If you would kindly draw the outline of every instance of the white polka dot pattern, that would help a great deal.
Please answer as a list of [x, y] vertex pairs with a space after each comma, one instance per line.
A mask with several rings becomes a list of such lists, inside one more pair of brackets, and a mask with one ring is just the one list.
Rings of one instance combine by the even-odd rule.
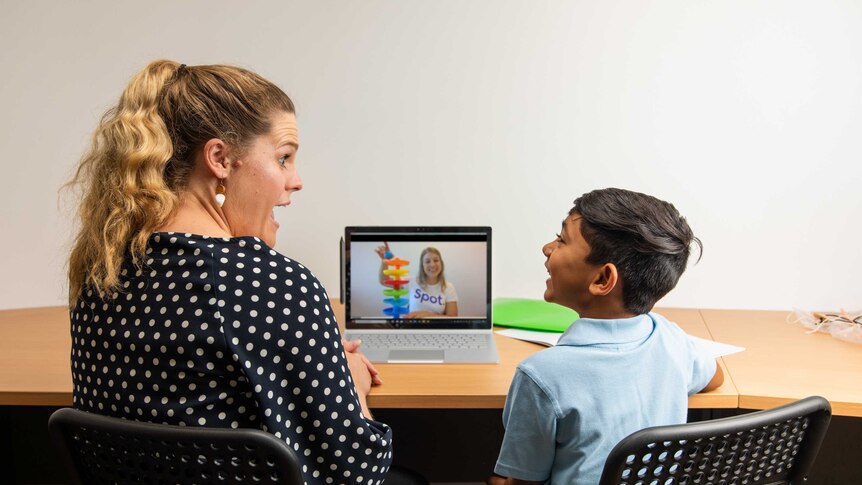
[[341, 337], [324, 288], [304, 266], [282, 255], [255, 237], [219, 238], [173, 233], [153, 234], [143, 270], [135, 270], [129, 262], [121, 273], [122, 289], [104, 301], [86, 290], [71, 313], [73, 394], [74, 407], [89, 412], [151, 422], [196, 426], [261, 428], [284, 440], [298, 454], [306, 483], [382, 483], [391, 461], [392, 435], [387, 425], [363, 417], [341, 345]]

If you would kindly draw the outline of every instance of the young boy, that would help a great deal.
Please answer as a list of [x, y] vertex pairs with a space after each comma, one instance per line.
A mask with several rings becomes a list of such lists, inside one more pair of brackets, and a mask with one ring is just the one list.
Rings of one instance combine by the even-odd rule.
[[518, 364], [502, 415], [506, 433], [490, 484], [597, 484], [609, 451], [624, 437], [645, 427], [686, 422], [688, 395], [720, 386], [724, 377], [714, 358], [700, 354], [680, 328], [657, 314], [649, 313], [655, 303], [673, 288], [686, 267], [692, 242], [703, 248], [684, 219], [672, 205], [644, 194], [613, 188], [593, 191], [579, 197], [563, 222], [561, 234], [543, 247], [548, 273], [544, 299], [574, 309], [581, 317], [566, 330], [555, 347], [538, 352]]

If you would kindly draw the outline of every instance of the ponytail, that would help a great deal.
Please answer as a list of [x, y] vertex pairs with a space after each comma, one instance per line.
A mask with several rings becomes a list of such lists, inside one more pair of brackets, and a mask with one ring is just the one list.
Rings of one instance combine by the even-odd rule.
[[127, 252], [136, 266], [140, 266], [150, 234], [167, 221], [177, 204], [177, 195], [167, 187], [163, 175], [165, 168], [173, 153], [171, 138], [158, 111], [159, 99], [164, 87], [175, 75], [179, 64], [169, 61], [155, 61], [135, 76], [123, 93], [118, 104], [104, 115], [93, 136], [90, 149], [82, 158], [71, 184], [80, 186], [82, 196], [78, 214], [82, 223], [69, 259], [69, 295], [71, 306], [84, 286], [103, 296], [118, 286], [120, 270]]

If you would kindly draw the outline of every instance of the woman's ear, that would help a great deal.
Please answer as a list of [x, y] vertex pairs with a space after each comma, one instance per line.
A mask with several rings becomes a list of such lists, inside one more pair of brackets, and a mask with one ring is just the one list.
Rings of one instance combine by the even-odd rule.
[[204, 164], [211, 173], [218, 179], [226, 179], [230, 172], [230, 164], [228, 158], [228, 146], [223, 140], [216, 138], [212, 138], [205, 143], [202, 152], [202, 156]]
[[603, 264], [596, 273], [593, 280], [590, 284], [589, 289], [590, 293], [595, 296], [605, 296], [611, 293], [618, 283], [618, 272], [616, 266], [611, 263]]

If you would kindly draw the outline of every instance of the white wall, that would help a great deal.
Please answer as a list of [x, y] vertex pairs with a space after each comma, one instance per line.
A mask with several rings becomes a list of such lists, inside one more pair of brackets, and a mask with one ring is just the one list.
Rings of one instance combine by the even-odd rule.
[[[70, 241], [73, 204], [57, 195], [59, 186], [67, 180], [102, 112], [116, 100], [127, 80], [151, 59], [166, 57], [185, 63], [232, 63], [252, 68], [281, 85], [297, 102], [300, 132], [299, 164], [307, 187], [279, 217], [282, 227], [277, 248], [310, 266], [334, 295], [338, 293], [338, 239], [345, 225], [492, 225], [495, 230], [495, 295], [541, 297], [546, 275], [539, 247], [553, 236], [576, 195], [598, 187], [617, 186], [643, 191], [674, 202], [706, 244], [704, 257], [661, 304], [677, 307], [861, 309], [862, 156], [862, 7], [857, 0], [790, 1], [594, 0], [549, 2], [520, 0], [427, 1], [175, 2], [63, 2], [3, 0], [0, 9], [0, 146], [2, 150], [0, 309], [64, 303], [64, 264]], [[394, 210], [388, 201], [394, 183], [404, 203]]]

